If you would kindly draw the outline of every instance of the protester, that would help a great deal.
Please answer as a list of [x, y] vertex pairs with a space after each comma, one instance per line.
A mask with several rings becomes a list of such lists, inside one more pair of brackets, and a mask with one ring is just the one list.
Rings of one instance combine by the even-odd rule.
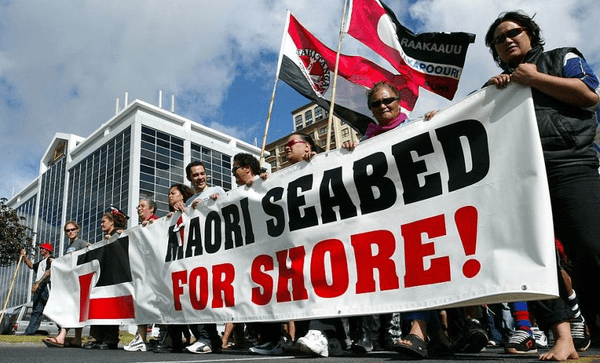
[[[560, 48], [545, 52], [539, 26], [525, 12], [511, 11], [500, 15], [489, 28], [485, 40], [495, 61], [502, 68], [503, 73], [490, 78], [487, 84], [504, 89], [511, 81], [531, 88], [532, 94], [544, 155], [551, 199], [555, 235], [563, 243], [566, 253], [573, 262], [573, 280], [576, 285], [586, 284], [585, 288], [578, 288], [582, 305], [597, 311], [600, 298], [600, 284], [598, 279], [589, 279], [600, 274], [600, 220], [596, 217], [600, 211], [600, 179], [598, 173], [598, 159], [593, 148], [596, 126], [595, 111], [598, 105], [600, 91], [598, 79], [577, 49], [573, 48]], [[561, 361], [579, 358], [573, 342], [569, 320], [573, 318], [573, 313], [566, 302], [567, 294], [563, 279], [559, 276], [559, 291], [562, 298], [532, 304], [533, 312], [541, 329], [551, 327], [555, 340], [554, 348], [540, 356], [540, 360], [554, 360]]]
[[[139, 216], [141, 225], [145, 226], [152, 221], [159, 218], [154, 214], [156, 210], [157, 206], [155, 201], [150, 199], [141, 199], [137, 207], [138, 216]], [[122, 348], [126, 351], [134, 352], [137, 351], [147, 351], [147, 324], [138, 325], [137, 332], [135, 338], [127, 345]]]
[[[54, 337], [48, 337], [42, 341], [49, 347], [81, 347], [82, 341], [82, 328], [75, 328], [75, 337], [71, 340], [66, 340], [66, 335], [68, 334], [69, 328], [61, 328], [61, 329], [58, 335]], [[85, 248], [91, 244], [79, 238], [78, 234], [81, 228], [79, 224], [75, 221], [70, 221], [65, 224], [64, 229], [66, 235], [68, 236], [70, 243], [65, 253], [70, 253]]]
[[[176, 352], [178, 353], [183, 351], [182, 335], [185, 331], [189, 336], [189, 329], [187, 324], [173, 324], [161, 328], [157, 345], [153, 347], [153, 352], [158, 353]], [[171, 218], [176, 211], [183, 212], [184, 208], [184, 201], [191, 198], [194, 193], [192, 189], [185, 185], [181, 184], [174, 184], [170, 187], [168, 196], [170, 213], [166, 217]], [[183, 231], [185, 227], [181, 214], [176, 223], [172, 228], [176, 233], [183, 235]], [[178, 245], [170, 243], [167, 248], [176, 252], [178, 248], [183, 248]], [[169, 336], [171, 340], [171, 344], [169, 347], [168, 340]]]
[[[297, 340], [300, 350], [316, 356], [326, 357], [331, 356], [339, 356], [343, 354], [342, 346], [339, 340], [336, 336], [337, 332], [337, 327], [342, 325], [339, 318], [334, 318], [330, 319], [315, 319], [309, 321], [308, 332]], [[323, 150], [317, 146], [311, 136], [300, 132], [294, 132], [289, 136], [284, 148], [288, 162], [293, 165], [301, 161], [310, 161], [312, 157]]]
[[[186, 177], [191, 183], [195, 193], [194, 195], [185, 199], [185, 206], [194, 209], [201, 203], [210, 199], [214, 200], [226, 192], [219, 186], [208, 186], [206, 170], [204, 164], [200, 161], [193, 161], [186, 166]], [[188, 352], [202, 354], [216, 352], [220, 351], [221, 345], [221, 340], [217, 331], [216, 324], [194, 324], [189, 327], [196, 338], [195, 342], [185, 348]], [[183, 211], [183, 201], [179, 201], [176, 205], [176, 210]]]
[[50, 282], [50, 266], [54, 259], [52, 255], [53, 247], [47, 243], [42, 243], [39, 247], [42, 259], [35, 263], [32, 263], [28, 257], [25, 250], [21, 250], [21, 254], [23, 257], [23, 261], [29, 268], [34, 270], [36, 278], [31, 290], [33, 294], [33, 306], [29, 324], [24, 333], [24, 335], [34, 335], [40, 326], [44, 308], [49, 298]]
[[[97, 349], [101, 350], [114, 349], [118, 349], [119, 335], [119, 325], [93, 325], [90, 330], [91, 339], [83, 345], [83, 349]], [[112, 207], [111, 211], [103, 214], [101, 222], [101, 227], [104, 234], [104, 239], [114, 242], [118, 237], [121, 230], [125, 229], [128, 217], [119, 209]]]

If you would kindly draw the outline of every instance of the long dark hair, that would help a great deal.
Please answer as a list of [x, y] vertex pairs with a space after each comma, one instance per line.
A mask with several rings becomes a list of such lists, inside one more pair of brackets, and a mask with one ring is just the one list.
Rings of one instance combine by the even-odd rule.
[[[189, 187], [183, 184], [174, 184], [169, 188], [169, 192], [172, 188], [175, 188], [182, 194], [184, 203], [188, 199], [194, 195], [194, 191]], [[174, 213], [175, 209], [169, 204], [169, 210]]]
[[485, 36], [485, 45], [489, 48], [495, 62], [503, 69], [503, 62], [500, 58], [493, 43], [494, 39], [494, 33], [497, 27], [502, 23], [506, 21], [511, 21], [518, 24], [526, 30], [530, 38], [532, 48], [538, 46], [542, 47], [542, 49], [545, 42], [541, 35], [541, 29], [533, 19], [535, 15], [531, 17], [522, 11], [513, 11], [501, 13], [497, 19], [493, 22]]

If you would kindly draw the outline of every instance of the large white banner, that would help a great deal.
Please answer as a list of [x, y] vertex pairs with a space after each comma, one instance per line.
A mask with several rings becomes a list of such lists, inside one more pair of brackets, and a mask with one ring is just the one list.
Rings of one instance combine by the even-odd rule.
[[57, 259], [52, 265], [52, 292], [45, 313], [64, 327], [132, 321], [139, 323], [164, 323], [284, 320], [356, 315], [497, 302], [551, 298], [558, 295], [552, 219], [541, 147], [529, 88], [513, 85], [504, 90], [483, 89], [425, 122], [419, 120], [361, 143], [354, 151], [335, 150], [275, 173], [265, 181], [257, 180], [252, 187], [238, 187], [217, 200], [201, 203], [197, 209], [158, 220], [149, 226], [127, 229], [117, 241], [98, 243], [87, 249]]

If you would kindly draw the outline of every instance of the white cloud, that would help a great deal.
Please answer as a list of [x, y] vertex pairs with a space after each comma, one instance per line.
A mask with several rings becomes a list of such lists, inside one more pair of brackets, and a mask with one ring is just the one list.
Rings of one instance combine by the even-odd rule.
[[[130, 99], [138, 98], [157, 105], [158, 90], [164, 90], [166, 108], [170, 103], [169, 94], [176, 94], [176, 112], [252, 143], [256, 137], [261, 142], [286, 12], [289, 8], [307, 28], [328, 45], [335, 49], [339, 29], [342, 3], [337, 0], [252, 0], [209, 1], [205, 0], [155, 1], [83, 0], [61, 1], [29, 0], [4, 3], [0, 12], [0, 140], [5, 156], [0, 162], [0, 196], [10, 196], [12, 188], [21, 189], [37, 175], [40, 157], [56, 132], [74, 133], [85, 137], [114, 114], [115, 99], [128, 91]], [[547, 40], [547, 48], [569, 45], [578, 47], [594, 65], [600, 62], [600, 35], [594, 31], [600, 12], [595, 0], [536, 0], [525, 3], [511, 0], [502, 1], [426, 0], [414, 2], [387, 0], [402, 22], [415, 21], [421, 31], [464, 31], [477, 33], [477, 41], [470, 48], [457, 99], [480, 87], [486, 79], [498, 71], [482, 41], [489, 25], [501, 11], [522, 8], [536, 16]], [[276, 99], [272, 130], [291, 132], [291, 112], [297, 105], [286, 103], [293, 96]], [[415, 113], [447, 106], [449, 102], [423, 91]], [[279, 85], [277, 95], [287, 95], [286, 91]], [[231, 118], [233, 109], [240, 116]], [[248, 89], [238, 90], [240, 83]]]

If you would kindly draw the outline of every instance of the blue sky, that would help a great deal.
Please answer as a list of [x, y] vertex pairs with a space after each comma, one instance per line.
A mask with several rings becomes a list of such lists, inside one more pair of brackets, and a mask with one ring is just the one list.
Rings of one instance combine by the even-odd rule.
[[[0, 197], [11, 197], [13, 189], [19, 191], [38, 175], [39, 161], [56, 132], [72, 133], [85, 137], [114, 115], [116, 96], [123, 102], [125, 91], [131, 100], [136, 98], [157, 105], [159, 89], [163, 91], [163, 107], [169, 109], [171, 93], [176, 96], [176, 113], [249, 142], [262, 141], [287, 8], [315, 35], [330, 47], [335, 48], [339, 30], [342, 0], [231, 0], [220, 2], [204, 0], [71, 0], [57, 1], [35, 0], [0, 0], [0, 144], [5, 155], [0, 161]], [[532, 0], [525, 3], [519, 0], [425, 0], [409, 1], [387, 0], [388, 4], [403, 23], [414, 31], [463, 31], [477, 34], [476, 42], [470, 47], [455, 102], [479, 87], [491, 76], [499, 72], [482, 41], [488, 27], [500, 12], [517, 9], [536, 15], [549, 49], [560, 46], [577, 46], [600, 74], [600, 33], [596, 31], [600, 10], [596, 0]], [[268, 140], [274, 140], [292, 132], [291, 111], [308, 102], [280, 81], [277, 90]], [[422, 90], [413, 115], [420, 116], [429, 109], [447, 107], [451, 102]], [[373, 55], [350, 38], [345, 36], [342, 51], [347, 54]]]

